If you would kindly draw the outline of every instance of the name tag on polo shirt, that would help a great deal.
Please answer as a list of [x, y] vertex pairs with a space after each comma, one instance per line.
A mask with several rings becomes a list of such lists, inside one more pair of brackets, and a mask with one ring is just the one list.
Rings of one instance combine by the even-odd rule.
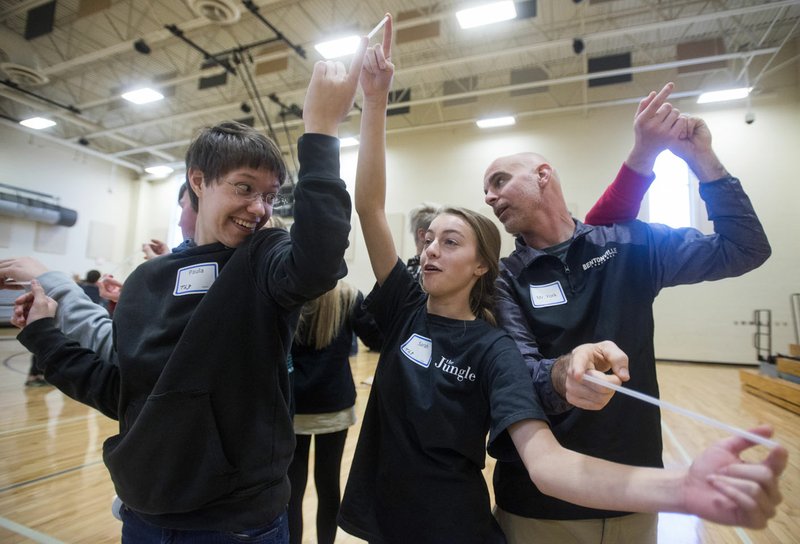
[[218, 275], [218, 265], [215, 261], [210, 263], [201, 263], [185, 267], [178, 270], [173, 296], [182, 296], [194, 294], [199, 294], [207, 292]]
[[566, 304], [567, 300], [559, 280], [551, 283], [542, 285], [529, 285], [531, 302], [534, 308], [540, 308], [558, 305]]
[[401, 346], [401, 351], [408, 359], [417, 364], [426, 368], [429, 367], [432, 356], [432, 340], [415, 333]]

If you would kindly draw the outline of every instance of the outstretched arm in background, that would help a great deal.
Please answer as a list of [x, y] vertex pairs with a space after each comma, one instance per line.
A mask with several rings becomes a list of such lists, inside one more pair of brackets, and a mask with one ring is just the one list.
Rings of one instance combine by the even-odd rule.
[[686, 118], [666, 100], [674, 88], [674, 84], [669, 82], [657, 93], [653, 91], [639, 103], [634, 119], [634, 146], [613, 182], [605, 191], [586, 216], [585, 223], [594, 225], [609, 224], [633, 220], [638, 214], [642, 200], [654, 178], [653, 167], [656, 159], [659, 154], [677, 141], [681, 134], [685, 132]]
[[31, 291], [22, 295], [16, 299], [11, 323], [22, 329], [17, 338], [37, 359], [37, 365], [44, 370], [47, 381], [72, 398], [97, 409], [107, 416], [117, 420], [118, 414], [119, 390], [119, 368], [105, 360], [93, 351], [86, 349], [66, 336], [56, 326], [54, 319], [58, 305], [54, 300], [46, 295], [40, 283], [35, 278], [31, 282]]
[[112, 321], [107, 311], [92, 301], [75, 281], [64, 273], [48, 270], [46, 266], [32, 257], [20, 257], [0, 260], [0, 288], [11, 288], [22, 289], [21, 286], [6, 285], [6, 278], [18, 281], [30, 281], [35, 278], [40, 283], [46, 294], [58, 303], [55, 318], [56, 327], [69, 337], [85, 347], [95, 352], [102, 358], [110, 362], [116, 362], [116, 354], [113, 348]]
[[390, 15], [384, 28], [383, 43], [369, 48], [361, 71], [360, 82], [363, 94], [360, 141], [356, 175], [355, 204], [374, 274], [378, 283], [383, 283], [397, 262], [398, 256], [385, 213], [386, 174], [385, 157], [385, 144], [386, 110], [395, 66], [391, 63], [392, 27], [392, 19]]
[[165, 242], [155, 239], [151, 239], [150, 242], [142, 243], [142, 250], [144, 254], [144, 259], [147, 260], [171, 253], [170, 249]]

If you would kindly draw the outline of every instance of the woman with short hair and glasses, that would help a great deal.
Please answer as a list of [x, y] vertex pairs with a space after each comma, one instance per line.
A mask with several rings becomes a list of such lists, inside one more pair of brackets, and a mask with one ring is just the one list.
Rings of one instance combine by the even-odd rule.
[[120, 421], [120, 432], [104, 443], [104, 459], [122, 503], [122, 542], [235, 542], [288, 543], [287, 508], [290, 490], [287, 472], [295, 444], [290, 411], [286, 358], [302, 304], [332, 288], [347, 273], [343, 258], [350, 227], [350, 199], [339, 173], [338, 126], [352, 106], [367, 39], [363, 40], [348, 73], [340, 63], [319, 62], [315, 65], [303, 110], [306, 132], [298, 142], [300, 170], [295, 190], [294, 225], [291, 232], [273, 228], [259, 230], [271, 215], [275, 197], [287, 173], [278, 145], [249, 127], [230, 121], [202, 131], [190, 146], [186, 157], [187, 177], [198, 212], [194, 247], [142, 263], [128, 278], [114, 315], [114, 346], [120, 366], [112, 365], [69, 339], [54, 326], [56, 302], [46, 297], [38, 281], [32, 280], [32, 292], [18, 299], [13, 323], [23, 328], [18, 339], [38, 357], [48, 380], [67, 394]]

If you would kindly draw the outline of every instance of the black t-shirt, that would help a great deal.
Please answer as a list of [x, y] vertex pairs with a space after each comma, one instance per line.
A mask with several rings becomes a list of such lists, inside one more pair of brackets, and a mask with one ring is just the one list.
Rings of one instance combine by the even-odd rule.
[[430, 543], [452, 542], [467, 543], [504, 542], [491, 514], [487, 487], [481, 471], [485, 460], [486, 436], [489, 431], [489, 453], [498, 458], [512, 458], [516, 453], [506, 429], [510, 424], [526, 419], [545, 419], [519, 351], [507, 334], [482, 320], [460, 321], [426, 313], [427, 297], [399, 260], [386, 281], [369, 295], [366, 304], [386, 335], [340, 511], [339, 524], [347, 531], [371, 542]]

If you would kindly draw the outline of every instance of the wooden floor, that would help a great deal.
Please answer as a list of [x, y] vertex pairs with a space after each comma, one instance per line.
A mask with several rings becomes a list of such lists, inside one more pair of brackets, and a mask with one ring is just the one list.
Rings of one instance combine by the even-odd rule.
[[[69, 399], [53, 388], [25, 388], [23, 383], [29, 366], [29, 355], [14, 338], [14, 329], [0, 329], [0, 513], [0, 543], [9, 544], [27, 542], [97, 544], [119, 542], [121, 524], [111, 516], [110, 508], [114, 492], [101, 458], [101, 446], [104, 438], [116, 433], [116, 423]], [[776, 439], [790, 450], [790, 463], [782, 482], [784, 502], [766, 530], [754, 531], [725, 527], [699, 521], [691, 516], [662, 514], [659, 530], [659, 542], [673, 544], [710, 543], [755, 544], [800, 542], [800, 417], [740, 391], [738, 367], [677, 363], [659, 363], [659, 374], [663, 399], [740, 427], [747, 427], [764, 421], [776, 427]], [[683, 465], [706, 446], [725, 434], [676, 414], [664, 412], [664, 461], [668, 466]], [[358, 387], [357, 414], [362, 415], [370, 388], [361, 382], [373, 375], [377, 358], [375, 354], [362, 352], [351, 360]], [[304, 506], [306, 527], [304, 542], [315, 543], [314, 524], [316, 497], [311, 478]], [[342, 480], [344, 484], [358, 431], [358, 424], [349, 434], [344, 457]], [[363, 542], [340, 531], [336, 543]], [[488, 458], [486, 474], [490, 477], [492, 462]], [[752, 454], [763, 455], [763, 447]]]

